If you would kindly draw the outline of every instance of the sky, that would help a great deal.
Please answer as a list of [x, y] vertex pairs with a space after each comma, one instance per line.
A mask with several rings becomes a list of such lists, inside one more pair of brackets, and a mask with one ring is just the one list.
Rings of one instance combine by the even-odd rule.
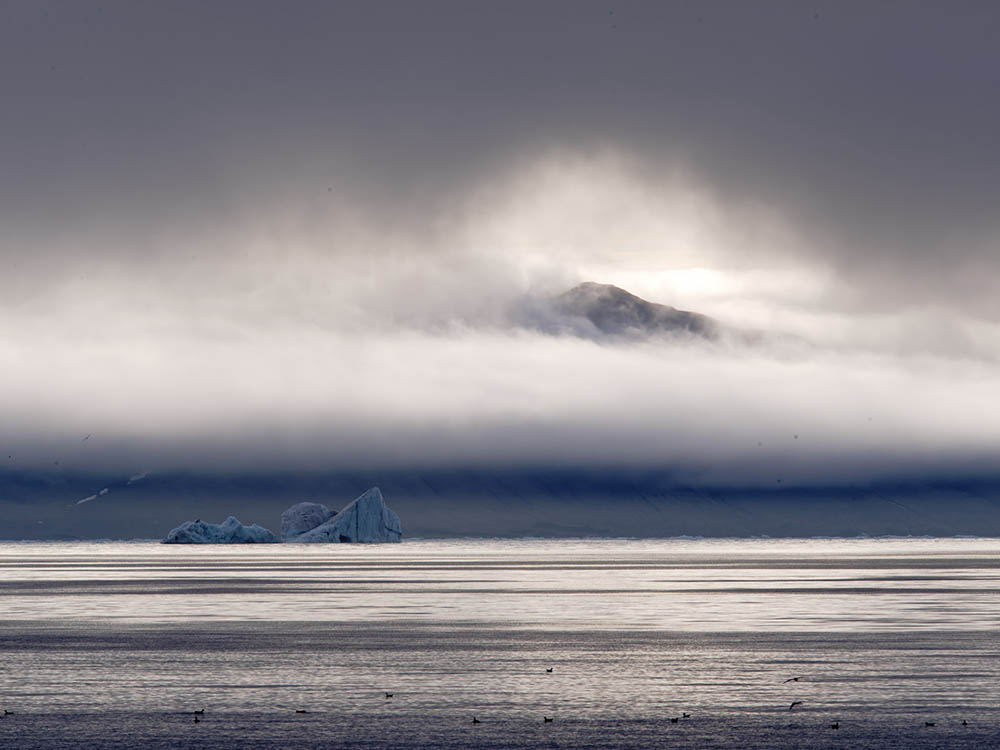
[[[692, 482], [769, 485], [778, 476], [805, 484], [995, 475], [1000, 442], [1000, 213], [1000, 159], [1000, 12], [995, 3], [796, 2], [714, 3], [57, 2], [2, 0], [0, 14], [0, 445], [7, 470], [240, 471], [433, 466], [663, 466]], [[540, 302], [585, 280], [615, 284], [652, 301], [713, 316], [728, 328], [760, 334], [753, 342], [606, 341], [553, 332], [531, 322]]]

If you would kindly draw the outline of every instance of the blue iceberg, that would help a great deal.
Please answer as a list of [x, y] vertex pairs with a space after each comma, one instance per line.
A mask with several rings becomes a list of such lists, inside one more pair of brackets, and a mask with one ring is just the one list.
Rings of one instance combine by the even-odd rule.
[[402, 538], [402, 529], [400, 519], [385, 503], [379, 487], [373, 487], [335, 514], [313, 527], [295, 534], [288, 535], [284, 533], [288, 514], [288, 529], [301, 528], [301, 522], [306, 513], [321, 517], [324, 511], [330, 513], [323, 505], [316, 508], [300, 508], [312, 504], [302, 503], [289, 509], [282, 518], [283, 537], [285, 541], [300, 543], [349, 542], [371, 543], [400, 542]]
[[245, 526], [235, 516], [230, 516], [221, 524], [211, 524], [200, 520], [186, 522], [169, 532], [163, 540], [164, 544], [230, 544], [275, 543], [279, 541], [272, 532], [256, 524]]

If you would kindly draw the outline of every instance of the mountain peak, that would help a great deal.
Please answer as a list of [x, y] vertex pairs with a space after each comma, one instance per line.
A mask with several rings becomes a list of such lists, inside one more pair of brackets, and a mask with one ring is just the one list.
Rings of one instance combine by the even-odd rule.
[[555, 307], [561, 314], [583, 317], [590, 321], [601, 333], [612, 336], [676, 335], [683, 334], [715, 339], [718, 334], [718, 324], [710, 317], [645, 300], [617, 286], [589, 281], [580, 284], [554, 298]]

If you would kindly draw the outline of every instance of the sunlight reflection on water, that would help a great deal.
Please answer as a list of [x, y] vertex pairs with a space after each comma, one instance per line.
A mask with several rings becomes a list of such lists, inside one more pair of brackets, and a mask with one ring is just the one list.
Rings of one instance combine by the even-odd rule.
[[245, 621], [361, 621], [391, 618], [423, 623], [504, 621], [528, 628], [792, 631], [930, 629], [976, 630], [997, 628], [996, 596], [1000, 588], [1000, 542], [984, 539], [685, 540], [423, 540], [394, 545], [171, 546], [152, 543], [21, 543], [0, 545], [0, 589], [3, 593], [5, 619], [35, 620], [65, 618], [148, 623], [221, 619]]
[[[182, 547], [145, 543], [17, 543], [0, 545], [0, 695], [16, 712], [0, 721], [0, 745], [43, 750], [109, 746], [109, 730], [127, 747], [329, 747], [333, 737], [342, 747], [531, 748], [540, 746], [646, 748], [670, 741], [692, 747], [805, 747], [908, 748], [997, 746], [994, 727], [1000, 719], [1000, 625], [997, 605], [1000, 541], [989, 539], [874, 539], [866, 540], [545, 540], [410, 541], [397, 545], [287, 545]], [[207, 709], [203, 728], [191, 722], [194, 708]], [[472, 715], [484, 720], [470, 734]], [[542, 730], [541, 716], [558, 717]], [[831, 736], [830, 722], [844, 725]]]

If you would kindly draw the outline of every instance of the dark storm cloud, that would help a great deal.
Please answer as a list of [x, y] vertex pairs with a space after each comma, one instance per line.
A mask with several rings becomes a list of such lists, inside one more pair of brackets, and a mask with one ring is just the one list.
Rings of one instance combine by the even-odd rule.
[[808, 227], [813, 241], [796, 252], [830, 262], [882, 307], [910, 299], [960, 304], [996, 316], [989, 272], [995, 271], [1000, 166], [992, 153], [993, 136], [1000, 128], [998, 11], [990, 2], [935, 5], [878, 3], [569, 3], [479, 4], [457, 3], [24, 3], [3, 5], [0, 86], [4, 99], [2, 204], [5, 254], [56, 252], [69, 266], [99, 252], [145, 260], [159, 236], [177, 236], [303, 201], [324, 184], [345, 187], [382, 222], [424, 223], [472, 183], [489, 179], [501, 163], [555, 146], [586, 150], [608, 144], [638, 153], [653, 172], [680, 159], [722, 196], [753, 194]]
[[[1000, 15], [992, 4], [616, 3], [23, 3], [0, 5], [0, 310], [0, 437], [21, 466], [101, 464], [126, 471], [208, 464], [302, 466], [592, 462], [670, 464], [693, 476], [773, 482], [774, 470], [827, 480], [988, 464], [999, 427], [988, 403], [997, 375], [1000, 170], [991, 145], [1000, 127]], [[651, 299], [714, 315], [727, 324], [796, 335], [759, 349], [619, 347], [509, 328], [540, 297], [588, 278], [618, 282]]]

